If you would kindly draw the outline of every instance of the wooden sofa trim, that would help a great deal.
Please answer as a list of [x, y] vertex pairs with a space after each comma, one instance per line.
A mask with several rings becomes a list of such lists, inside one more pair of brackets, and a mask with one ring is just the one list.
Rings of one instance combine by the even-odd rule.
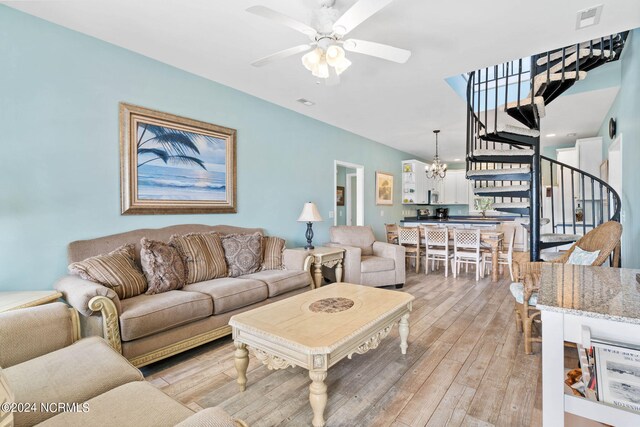
[[119, 353], [122, 354], [121, 342], [118, 313], [115, 305], [112, 300], [104, 296], [95, 296], [89, 302], [89, 308], [94, 311], [100, 311], [102, 316], [103, 337], [107, 340], [110, 346]]

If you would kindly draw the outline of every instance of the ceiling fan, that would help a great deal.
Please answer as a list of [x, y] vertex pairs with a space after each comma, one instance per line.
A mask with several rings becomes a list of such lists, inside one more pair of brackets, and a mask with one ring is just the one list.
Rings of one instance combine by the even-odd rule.
[[320, 9], [314, 13], [314, 27], [310, 26], [264, 6], [253, 6], [247, 9], [248, 12], [274, 21], [298, 31], [309, 37], [310, 42], [280, 51], [253, 62], [252, 65], [258, 67], [266, 65], [278, 60], [304, 52], [308, 52], [302, 58], [302, 63], [315, 77], [334, 80], [352, 64], [346, 57], [345, 51], [353, 52], [372, 56], [399, 63], [405, 63], [411, 55], [411, 51], [374, 42], [349, 38], [344, 40], [344, 36], [394, 0], [359, 0], [339, 18], [338, 11], [334, 8], [335, 0], [319, 0]]

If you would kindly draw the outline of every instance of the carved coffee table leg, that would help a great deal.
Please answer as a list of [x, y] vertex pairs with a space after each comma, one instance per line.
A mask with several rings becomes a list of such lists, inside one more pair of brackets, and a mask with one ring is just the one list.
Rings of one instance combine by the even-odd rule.
[[401, 340], [400, 346], [401, 348], [401, 352], [404, 356], [408, 347], [407, 341], [409, 333], [409, 324], [408, 320], [410, 315], [407, 313], [401, 317], [399, 324], [399, 333]]
[[342, 282], [343, 268], [342, 260], [339, 260], [336, 266], [335, 272], [336, 276], [336, 281], [338, 282]]
[[247, 378], [246, 374], [249, 362], [248, 351], [245, 344], [235, 340], [234, 344], [236, 349], [234, 354], [235, 358], [234, 362], [237, 373], [237, 382], [242, 392], [246, 389]]
[[321, 427], [325, 425], [323, 414], [327, 403], [327, 387], [324, 381], [327, 376], [327, 372], [323, 370], [313, 370], [308, 372], [311, 380], [309, 400], [314, 414], [312, 424], [315, 427]]
[[315, 262], [314, 265], [314, 278], [315, 288], [320, 288], [322, 284], [322, 266], [321, 262]]

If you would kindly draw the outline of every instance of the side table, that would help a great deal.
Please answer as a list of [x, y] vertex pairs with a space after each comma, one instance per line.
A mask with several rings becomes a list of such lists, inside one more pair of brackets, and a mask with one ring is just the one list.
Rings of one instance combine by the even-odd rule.
[[53, 302], [62, 297], [60, 292], [53, 290], [46, 290], [44, 291], [14, 291], [0, 292], [0, 312], [8, 311], [21, 308], [31, 307]]
[[315, 247], [314, 249], [308, 250], [301, 248], [294, 248], [294, 250], [304, 252], [313, 257], [313, 268], [314, 288], [320, 288], [322, 284], [322, 265], [331, 268], [335, 267], [336, 281], [339, 282], [342, 280], [342, 273], [344, 253], [344, 249], [340, 248], [322, 247]]

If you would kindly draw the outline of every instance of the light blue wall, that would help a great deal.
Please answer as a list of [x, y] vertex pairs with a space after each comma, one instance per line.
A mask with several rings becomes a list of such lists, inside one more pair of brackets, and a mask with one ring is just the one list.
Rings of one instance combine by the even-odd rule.
[[604, 156], [608, 157], [608, 147], [613, 142], [608, 135], [608, 124], [609, 118], [614, 117], [617, 121], [617, 133], [622, 136], [622, 167], [623, 171], [622, 186], [623, 190], [622, 199], [623, 216], [622, 221], [623, 229], [622, 256], [623, 266], [630, 268], [640, 268], [640, 203], [640, 193], [637, 188], [640, 181], [640, 37], [640, 29], [635, 29], [631, 33], [624, 49], [621, 61], [621, 83], [620, 90], [609, 112], [603, 121], [599, 134], [603, 138]]
[[[396, 171], [394, 200], [400, 200], [400, 162], [412, 156], [140, 55], [0, 5], [0, 135], [2, 152], [0, 162], [0, 290], [47, 289], [66, 271], [66, 245], [70, 242], [143, 227], [159, 227], [181, 223], [230, 224], [251, 227], [265, 227], [268, 233], [286, 238], [290, 247], [303, 244], [305, 225], [296, 221], [304, 202], [310, 200], [317, 203], [325, 222], [314, 224], [315, 243], [327, 242], [334, 194], [334, 159], [365, 165], [365, 222], [372, 225], [379, 238], [384, 238], [384, 222], [398, 221], [401, 216], [401, 203], [389, 207], [375, 206], [374, 193], [375, 170]], [[238, 214], [209, 215], [120, 216], [118, 103], [122, 101], [237, 129]]]

